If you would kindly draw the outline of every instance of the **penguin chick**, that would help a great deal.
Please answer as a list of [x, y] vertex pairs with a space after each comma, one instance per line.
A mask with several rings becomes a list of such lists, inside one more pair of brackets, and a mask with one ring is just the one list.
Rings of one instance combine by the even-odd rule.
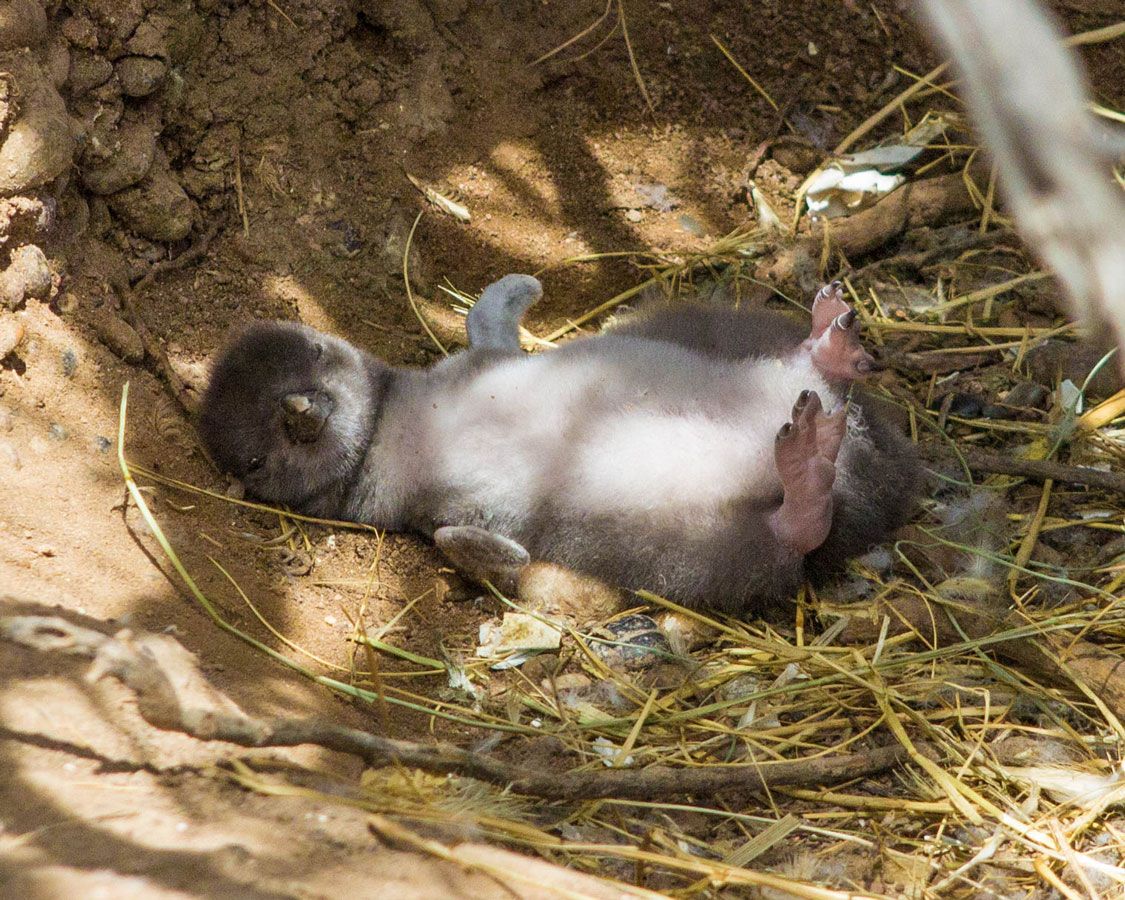
[[531, 276], [511, 275], [487, 288], [468, 318], [470, 348], [425, 370], [395, 369], [337, 339], [294, 325], [268, 323], [251, 326], [222, 353], [204, 400], [199, 433], [217, 464], [243, 480], [250, 494], [304, 513], [445, 537], [461, 528], [498, 538], [504, 557], [553, 562], [627, 589], [649, 589], [681, 603], [748, 615], [792, 593], [808, 573], [820, 575], [888, 536], [912, 510], [919, 479], [913, 449], [866, 400], [848, 404], [850, 385], [874, 366], [858, 341], [858, 322], [835, 284], [818, 293], [808, 332], [771, 312], [677, 307], [548, 353], [525, 356], [518, 349], [518, 318], [542, 290]]

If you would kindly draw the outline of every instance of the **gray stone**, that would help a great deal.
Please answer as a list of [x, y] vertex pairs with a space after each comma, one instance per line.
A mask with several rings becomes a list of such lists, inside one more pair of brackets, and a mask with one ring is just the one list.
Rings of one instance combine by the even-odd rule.
[[145, 354], [144, 345], [139, 335], [131, 326], [116, 315], [111, 312], [107, 312], [97, 319], [95, 326], [99, 339], [116, 355], [127, 362], [136, 364], [143, 361]]
[[93, 193], [101, 195], [112, 194], [136, 184], [146, 176], [152, 167], [156, 148], [156, 133], [144, 123], [125, 120], [110, 133], [96, 138], [96, 146], [92, 145], [86, 156], [91, 159], [97, 153], [103, 157], [83, 164], [81, 168], [81, 179], [84, 186]]
[[138, 184], [108, 196], [107, 201], [111, 209], [128, 227], [141, 236], [160, 241], [176, 241], [190, 234], [195, 215], [195, 205], [172, 175], [162, 154], [158, 153], [151, 170]]
[[138, 56], [125, 56], [116, 63], [115, 69], [124, 95], [137, 98], [147, 96], [155, 91], [162, 83], [167, 73], [167, 65], [160, 59]]
[[93, 89], [105, 84], [113, 76], [113, 64], [102, 55], [78, 51], [71, 55], [69, 75], [67, 85], [71, 97], [78, 97]]
[[12, 252], [10, 264], [0, 275], [0, 303], [14, 309], [20, 306], [28, 298], [44, 300], [49, 298], [52, 286], [52, 276], [45, 254], [37, 245], [28, 244], [18, 248]]

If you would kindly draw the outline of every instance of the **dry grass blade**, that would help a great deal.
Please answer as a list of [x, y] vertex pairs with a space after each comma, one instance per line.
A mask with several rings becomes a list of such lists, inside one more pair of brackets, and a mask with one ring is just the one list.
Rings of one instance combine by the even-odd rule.
[[609, 15], [612, 9], [613, 0], [607, 0], [606, 7], [602, 14], [590, 25], [577, 34], [536, 59], [531, 64], [532, 66], [537, 65], [549, 59], [568, 47], [577, 42], [595, 30]]
[[710, 34], [709, 36], [713, 42], [744, 79], [766, 100], [775, 111], [780, 111], [777, 104], [765, 89], [760, 86], [745, 70], [714, 34]]
[[411, 287], [409, 273], [409, 256], [414, 233], [423, 214], [419, 212], [412, 225], [405, 244], [403, 255], [403, 276], [405, 289], [412, 312], [435, 345], [443, 355], [448, 356], [448, 351], [432, 330], [414, 297]]
[[655, 110], [643, 77], [639, 69], [628, 32], [623, 0], [618, 0], [619, 22], [634, 78], [641, 93], [650, 114], [655, 116]]

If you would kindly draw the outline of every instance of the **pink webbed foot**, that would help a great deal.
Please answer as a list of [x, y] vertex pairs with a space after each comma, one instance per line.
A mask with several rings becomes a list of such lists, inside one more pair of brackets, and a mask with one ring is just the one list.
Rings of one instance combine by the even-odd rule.
[[770, 517], [770, 527], [780, 542], [793, 553], [803, 556], [822, 544], [831, 528], [833, 505], [832, 490], [836, 475], [836, 461], [847, 426], [846, 410], [842, 408], [831, 414], [824, 413], [818, 394], [813, 391], [803, 391], [793, 408], [792, 421], [782, 426], [778, 433], [775, 444], [775, 460], [784, 491], [782, 506]]
[[852, 381], [873, 371], [876, 363], [860, 344], [858, 315], [844, 300], [841, 282], [834, 282], [821, 288], [814, 299], [810, 335], [801, 345], [801, 349], [810, 353], [813, 363], [821, 374], [830, 381]]

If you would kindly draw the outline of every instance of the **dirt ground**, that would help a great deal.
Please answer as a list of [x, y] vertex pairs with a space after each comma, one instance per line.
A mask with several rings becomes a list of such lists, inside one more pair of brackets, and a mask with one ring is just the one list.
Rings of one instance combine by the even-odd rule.
[[[532, 62], [592, 25], [604, 11], [599, 0], [372, 2], [368, 0], [26, 0], [11, 6], [39, 10], [43, 27], [24, 42], [55, 81], [79, 141], [66, 170], [28, 194], [55, 202], [54, 222], [36, 238], [50, 262], [51, 290], [0, 311], [0, 328], [23, 330], [0, 364], [0, 591], [6, 612], [46, 609], [98, 627], [168, 631], [199, 656], [204, 674], [251, 714], [323, 716], [353, 727], [470, 745], [483, 738], [471, 729], [393, 705], [388, 719], [306, 680], [219, 629], [185, 590], [125, 493], [116, 454], [121, 388], [130, 385], [126, 456], [164, 476], [223, 493], [228, 485], [202, 455], [188, 420], [149, 356], [142, 362], [119, 287], [157, 269], [133, 298], [176, 373], [193, 389], [205, 383], [207, 363], [233, 327], [261, 318], [290, 318], [339, 335], [397, 364], [425, 365], [441, 356], [411, 309], [402, 278], [405, 251], [415, 299], [443, 344], [463, 345], [462, 322], [443, 286], [474, 293], [506, 272], [540, 272], [546, 295], [524, 324], [540, 337], [648, 276], [628, 257], [569, 263], [578, 255], [643, 250], [679, 259], [754, 219], [745, 184], [748, 161], [762, 142], [796, 131], [792, 152], [771, 154], [757, 167], [756, 182], [784, 221], [793, 215], [792, 192], [827, 150], [908, 83], [898, 68], [921, 74], [937, 61], [894, 2], [650, 2], [625, 5], [628, 38], [652, 108], [646, 106], [620, 26], [606, 41], [620, 6], [590, 34], [538, 65]], [[369, 833], [363, 811], [309, 797], [264, 796], [236, 786], [214, 765], [246, 751], [157, 731], [143, 722], [120, 685], [82, 681], [83, 666], [0, 643], [0, 895], [7, 897], [529, 898], [559, 894], [381, 843]], [[411, 605], [384, 639], [426, 657], [473, 648], [479, 622], [497, 609], [471, 600], [431, 547], [414, 538], [312, 530], [285, 540], [278, 517], [155, 484], [145, 492], [160, 525], [200, 587], [231, 622], [276, 645], [218, 567], [222, 565], [272, 626], [311, 655], [300, 661], [348, 681], [353, 619], [374, 630]], [[140, 197], [96, 184], [104, 169], [135, 164], [118, 138], [130, 123], [157, 136], [153, 152], [166, 178]], [[346, 756], [300, 748], [249, 756], [308, 768], [305, 784], [345, 794], [362, 767]], [[1086, 57], [1108, 98], [1120, 106], [1125, 62], [1096, 46]], [[1123, 10], [1111, 2], [1062, 5], [1073, 32], [1104, 25]], [[470, 210], [467, 224], [428, 204], [407, 173]], [[445, 688], [445, 675], [420, 680], [412, 689], [435, 697]], [[763, 89], [756, 92], [720, 52], [714, 35]], [[137, 87], [152, 68], [158, 89]]]

